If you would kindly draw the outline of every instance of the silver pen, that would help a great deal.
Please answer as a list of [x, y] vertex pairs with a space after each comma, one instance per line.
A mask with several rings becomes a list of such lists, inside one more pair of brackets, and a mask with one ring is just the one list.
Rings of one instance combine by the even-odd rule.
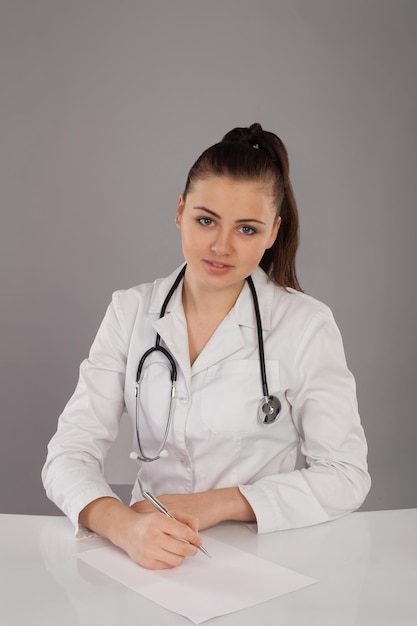
[[[162, 503], [154, 496], [147, 491], [143, 491], [142, 494], [144, 498], [152, 504], [155, 508], [168, 517], [172, 519], [176, 519]], [[205, 554], [211, 559], [211, 556], [206, 549], [202, 546], [197, 546], [199, 550]]]

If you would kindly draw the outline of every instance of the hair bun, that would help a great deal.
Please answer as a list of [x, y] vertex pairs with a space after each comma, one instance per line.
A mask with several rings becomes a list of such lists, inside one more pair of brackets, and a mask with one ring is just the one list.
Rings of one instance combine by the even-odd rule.
[[264, 132], [262, 127], [259, 123], [255, 123], [248, 127], [239, 127], [235, 128], [230, 131], [223, 137], [222, 142], [238, 142], [245, 143], [251, 145], [258, 143], [260, 135]]
[[249, 127], [250, 132], [251, 130], [252, 135], [262, 133], [263, 131], [261, 124], [257, 123], [255, 123], [250, 126]]

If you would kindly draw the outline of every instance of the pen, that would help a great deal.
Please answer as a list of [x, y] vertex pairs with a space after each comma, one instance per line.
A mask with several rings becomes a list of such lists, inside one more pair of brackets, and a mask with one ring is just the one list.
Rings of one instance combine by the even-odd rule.
[[[162, 513], [172, 519], [176, 519], [163, 504], [155, 497], [147, 491], [142, 492], [143, 497], [147, 500], [157, 509]], [[211, 558], [211, 556], [206, 549], [202, 546], [197, 546], [199, 550]]]

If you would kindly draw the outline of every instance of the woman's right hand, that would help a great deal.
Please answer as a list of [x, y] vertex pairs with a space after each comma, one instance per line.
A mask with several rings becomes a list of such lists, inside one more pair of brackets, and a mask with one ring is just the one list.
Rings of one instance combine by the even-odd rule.
[[133, 561], [142, 566], [151, 569], [164, 569], [171, 568], [181, 565], [186, 557], [193, 556], [197, 553], [197, 547], [203, 543], [197, 532], [198, 520], [192, 515], [174, 511], [175, 519], [170, 518], [157, 511], [148, 513], [137, 513], [114, 498], [104, 497], [93, 501], [82, 510], [79, 517], [80, 523], [95, 532], [107, 538], [113, 543], [125, 551]]
[[190, 515], [176, 512], [174, 520], [158, 512], [144, 513], [137, 513], [132, 510], [132, 516], [124, 530], [120, 534], [120, 547], [125, 550], [133, 561], [149, 569], [163, 569], [175, 567], [181, 565], [186, 557], [193, 556], [197, 553], [197, 548], [202, 542], [197, 533], [198, 520]]

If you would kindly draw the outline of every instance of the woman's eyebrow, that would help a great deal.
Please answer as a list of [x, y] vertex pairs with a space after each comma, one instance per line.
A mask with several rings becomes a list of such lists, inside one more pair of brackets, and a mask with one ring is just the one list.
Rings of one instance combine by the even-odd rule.
[[204, 211], [215, 217], [219, 219], [221, 219], [220, 215], [219, 215], [213, 211], [203, 206], [197, 206], [193, 207], [193, 210], [198, 211]]
[[[221, 216], [216, 213], [213, 211], [203, 206], [196, 206], [192, 209], [198, 211], [204, 211], [220, 220], [221, 220]], [[243, 223], [254, 222], [264, 225], [266, 224], [262, 221], [254, 218], [249, 218], [245, 219], [240, 219], [236, 220], [236, 223]]]

